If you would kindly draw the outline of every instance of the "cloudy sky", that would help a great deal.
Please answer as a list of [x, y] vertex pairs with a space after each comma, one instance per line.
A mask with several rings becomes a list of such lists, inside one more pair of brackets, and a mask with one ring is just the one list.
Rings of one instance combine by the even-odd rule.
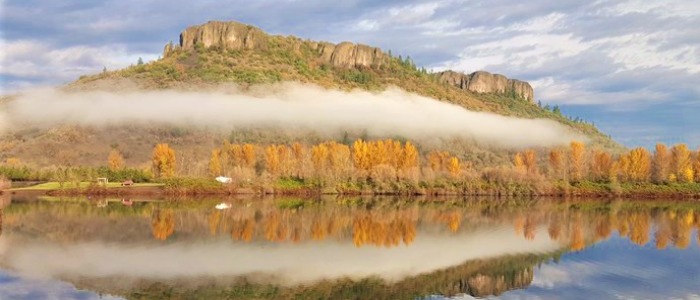
[[141, 57], [145, 60], [157, 59], [165, 43], [178, 40], [178, 33], [187, 26], [213, 20], [236, 20], [258, 26], [267, 32], [335, 42], [347, 40], [379, 46], [396, 54], [409, 55], [418, 64], [434, 70], [451, 69], [468, 72], [485, 70], [528, 81], [535, 87], [536, 99], [545, 104], [561, 106], [564, 113], [586, 119], [628, 146], [650, 146], [657, 141], [668, 143], [686, 142], [695, 149], [700, 145], [700, 0], [566, 1], [535, 0], [529, 1], [494, 0], [486, 1], [382, 1], [360, 0], [336, 1], [308, 0], [261, 1], [108, 0], [102, 1], [80, 0], [0, 0], [0, 93], [7, 93], [28, 88], [69, 82], [81, 75], [128, 66]]

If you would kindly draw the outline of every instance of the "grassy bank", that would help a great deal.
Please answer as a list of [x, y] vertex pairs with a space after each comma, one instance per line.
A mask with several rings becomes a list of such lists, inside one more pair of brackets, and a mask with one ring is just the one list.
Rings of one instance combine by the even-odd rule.
[[331, 195], [394, 195], [417, 196], [450, 196], [529, 197], [542, 196], [568, 198], [573, 197], [606, 198], [638, 198], [700, 199], [700, 183], [672, 183], [664, 184], [642, 183], [605, 183], [585, 181], [573, 183], [563, 182], [520, 182], [498, 183], [481, 180], [450, 182], [446, 181], [420, 182], [397, 181], [386, 183], [380, 183], [368, 181], [345, 181], [334, 183], [326, 183], [318, 181], [292, 178], [285, 178], [263, 184], [223, 184], [207, 178], [171, 178], [152, 183], [136, 183], [132, 186], [122, 187], [120, 183], [110, 183], [105, 186], [91, 182], [69, 183], [49, 182], [27, 187], [8, 189], [10, 193], [41, 192], [51, 195], [125, 195], [152, 194], [182, 196], [191, 195], [275, 194], [280, 195], [304, 195], [309, 196], [326, 194]]

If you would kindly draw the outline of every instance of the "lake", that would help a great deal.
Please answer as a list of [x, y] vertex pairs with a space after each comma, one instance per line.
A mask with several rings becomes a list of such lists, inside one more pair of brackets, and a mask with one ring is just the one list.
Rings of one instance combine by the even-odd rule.
[[496, 298], [501, 299], [700, 299], [700, 201], [617, 200], [477, 199], [446, 198], [435, 201], [395, 197], [247, 198], [150, 199], [26, 197], [3, 195], [0, 214], [0, 299], [448, 299]]

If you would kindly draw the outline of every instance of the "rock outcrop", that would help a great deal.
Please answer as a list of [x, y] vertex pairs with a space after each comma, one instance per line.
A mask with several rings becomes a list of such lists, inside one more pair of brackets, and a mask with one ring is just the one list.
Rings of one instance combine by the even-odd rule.
[[[279, 45], [279, 43], [271, 43], [272, 39], [285, 39], [286, 44], [291, 44], [290, 51], [298, 51], [302, 45], [307, 46], [318, 55], [317, 59], [321, 63], [340, 68], [377, 68], [389, 62], [390, 56], [386, 54], [379, 48], [366, 45], [343, 42], [336, 44], [324, 42], [303, 41], [295, 37], [282, 37], [269, 35], [257, 27], [236, 22], [211, 21], [204, 24], [186, 28], [180, 35], [179, 45], [167, 44], [164, 48], [163, 57], [167, 57], [179, 49], [190, 51], [200, 47], [207, 48], [215, 47], [230, 50], [258, 50], [265, 51], [273, 44]], [[480, 71], [469, 74], [465, 74], [452, 71], [446, 71], [438, 74], [441, 81], [455, 86], [462, 89], [480, 93], [490, 93], [510, 95], [524, 99], [530, 102], [534, 101], [534, 93], [532, 87], [526, 82], [508, 78], [502, 75]]]
[[510, 79], [500, 74], [493, 74], [483, 71], [479, 71], [469, 74], [465, 74], [452, 71], [445, 71], [438, 74], [440, 81], [458, 87], [462, 89], [480, 93], [491, 93], [511, 95], [533, 102], [534, 100], [534, 91], [530, 84], [526, 82], [514, 79]]
[[[190, 50], [200, 47], [208, 48], [215, 47], [234, 50], [253, 49], [266, 50], [270, 36], [258, 28], [237, 22], [211, 21], [205, 24], [189, 27], [181, 33], [179, 46], [175, 46], [171, 43], [165, 46], [163, 56], [166, 57], [178, 48], [185, 50]], [[307, 41], [308, 45], [319, 54], [318, 59], [335, 67], [348, 68], [359, 67], [372, 68], [381, 66], [389, 58], [379, 48], [347, 42], [343, 42], [337, 45], [325, 42], [320, 43]]]

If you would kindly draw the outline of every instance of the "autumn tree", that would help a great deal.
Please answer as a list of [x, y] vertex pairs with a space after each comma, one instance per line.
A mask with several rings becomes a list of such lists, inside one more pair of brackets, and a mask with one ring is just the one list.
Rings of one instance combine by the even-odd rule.
[[293, 167], [293, 171], [294, 175], [298, 177], [302, 177], [305, 164], [307, 155], [307, 148], [303, 145], [299, 143], [293, 143], [291, 149], [291, 158]]
[[520, 172], [525, 173], [527, 169], [525, 164], [523, 154], [519, 152], [515, 154], [513, 160], [514, 169]]
[[585, 146], [582, 142], [574, 141], [570, 142], [569, 164], [570, 162], [569, 168], [570, 180], [575, 181], [579, 181], [583, 179], [585, 175], [585, 169], [584, 171], [585, 161], [585, 155], [586, 151]]
[[311, 148], [311, 159], [315, 170], [316, 170], [317, 174], [321, 174], [325, 170], [327, 166], [329, 151], [327, 145], [324, 143], [316, 145]]
[[124, 159], [122, 155], [118, 150], [114, 149], [110, 152], [110, 153], [108, 157], [108, 166], [110, 170], [115, 171], [123, 168], [124, 166]]
[[154, 172], [157, 177], [162, 177], [166, 178], [171, 177], [175, 175], [176, 163], [176, 157], [175, 152], [168, 144], [162, 143], [161, 144], [157, 144], [154, 148], [152, 156], [152, 164]]
[[353, 144], [352, 148], [353, 162], [356, 169], [363, 171], [367, 171], [371, 168], [370, 152], [368, 143], [361, 139], [357, 139]]
[[[693, 168], [695, 175], [695, 181], [699, 183], [700, 183], [700, 149], [699, 149], [696, 154], [695, 157], [693, 164]], [[700, 232], [699, 230], [698, 236], [700, 237]]]
[[528, 150], [524, 152], [523, 158], [523, 162], [525, 166], [527, 173], [531, 175], [538, 174], [538, 168], [537, 163], [536, 152], [533, 150]]
[[209, 172], [211, 176], [218, 176], [222, 174], [222, 168], [221, 157], [222, 151], [219, 149], [214, 149], [216, 150], [212, 150], [212, 151], [209, 164]]
[[671, 150], [671, 173], [675, 175], [675, 177], [681, 180], [687, 179], [688, 168], [692, 170], [691, 161], [691, 153], [688, 148], [685, 144], [679, 144], [674, 146]]
[[461, 173], [461, 165], [460, 160], [456, 157], [451, 157], [448, 164], [447, 169], [450, 174], [453, 178], [458, 178]]
[[660, 143], [656, 143], [655, 150], [652, 165], [652, 178], [653, 182], [658, 183], [663, 183], [669, 179], [670, 163], [670, 156], [667, 149], [666, 145]]
[[620, 170], [624, 178], [627, 180], [639, 182], [648, 181], [650, 176], [651, 166], [651, 156], [645, 148], [640, 147], [632, 150], [620, 159]]
[[414, 145], [409, 142], [406, 142], [403, 147], [403, 152], [402, 150], [400, 164], [399, 168], [404, 171], [409, 169], [418, 167], [419, 163], [419, 155], [418, 151]]
[[249, 168], [254, 168], [255, 166], [257, 161], [256, 150], [255, 146], [251, 144], [244, 144], [241, 149], [242, 159], [245, 166]]
[[611, 155], [608, 152], [600, 150], [596, 150], [593, 155], [593, 157], [590, 170], [594, 180], [601, 181], [607, 180], [611, 171], [614, 162]]
[[332, 141], [325, 144], [328, 150], [327, 161], [328, 168], [332, 175], [336, 180], [350, 175], [352, 166], [351, 151], [347, 145]]
[[436, 172], [445, 171], [450, 159], [450, 153], [443, 151], [431, 151], [427, 156], [428, 163], [431, 169]]
[[277, 145], [268, 145], [265, 149], [265, 167], [266, 171], [274, 176], [279, 175], [280, 169], [280, 159]]
[[563, 153], [561, 149], [552, 149], [549, 153], [548, 161], [549, 165], [549, 173], [551, 177], [558, 179], [562, 179], [564, 176], [565, 164], [564, 157]]

